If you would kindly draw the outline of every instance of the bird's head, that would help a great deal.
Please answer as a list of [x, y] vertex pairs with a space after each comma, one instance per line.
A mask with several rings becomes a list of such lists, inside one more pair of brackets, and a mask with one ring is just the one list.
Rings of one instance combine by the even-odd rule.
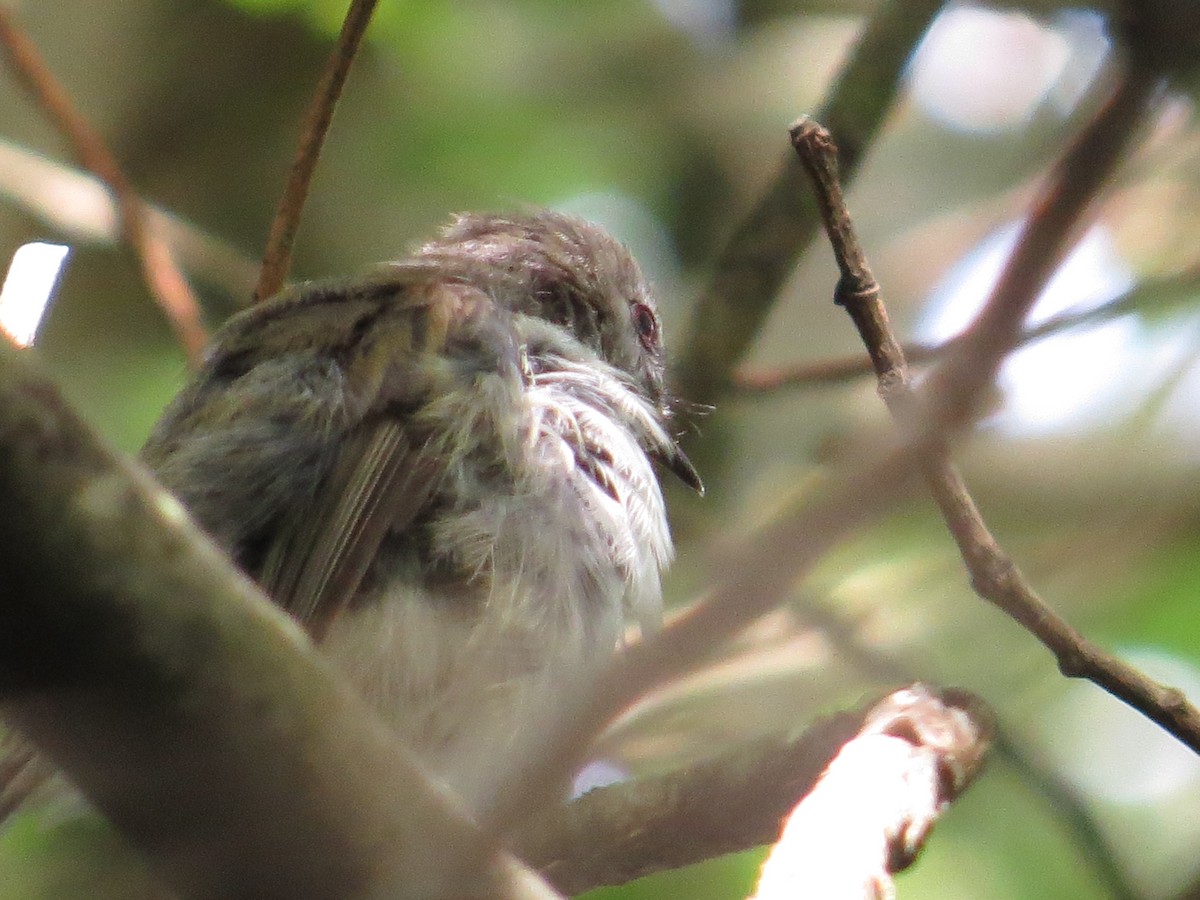
[[[525, 332], [529, 355], [535, 361], [563, 353], [588, 352], [622, 374], [633, 390], [651, 405], [664, 428], [671, 416], [672, 402], [665, 380], [666, 363], [660, 318], [648, 284], [628, 249], [601, 227], [578, 218], [551, 211], [543, 210], [515, 215], [464, 214], [457, 217], [438, 239], [425, 245], [418, 255], [447, 265], [461, 277], [486, 288], [496, 300], [527, 321]], [[694, 489], [702, 491], [701, 479], [673, 439], [668, 447], [647, 447], [650, 453]]]

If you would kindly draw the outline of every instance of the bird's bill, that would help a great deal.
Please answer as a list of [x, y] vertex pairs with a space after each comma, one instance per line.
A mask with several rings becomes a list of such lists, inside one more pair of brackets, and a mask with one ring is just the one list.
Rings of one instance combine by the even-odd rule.
[[653, 457], [665, 468], [674, 474], [686, 485], [700, 495], [704, 494], [704, 485], [696, 469], [681, 448], [673, 442], [666, 447], [658, 449], [653, 453]]

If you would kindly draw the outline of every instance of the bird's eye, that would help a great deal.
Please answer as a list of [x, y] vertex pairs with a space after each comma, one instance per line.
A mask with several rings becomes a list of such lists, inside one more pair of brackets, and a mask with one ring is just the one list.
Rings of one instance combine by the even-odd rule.
[[633, 323], [642, 344], [647, 350], [657, 350], [659, 339], [659, 325], [654, 311], [646, 304], [638, 302], [633, 304], [631, 311]]

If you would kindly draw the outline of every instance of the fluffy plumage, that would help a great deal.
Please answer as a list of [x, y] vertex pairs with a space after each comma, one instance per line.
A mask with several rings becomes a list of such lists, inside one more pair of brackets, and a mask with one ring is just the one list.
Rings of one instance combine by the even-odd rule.
[[602, 230], [573, 218], [543, 211], [521, 217], [464, 216], [415, 254], [358, 280], [306, 283], [232, 319], [216, 337], [201, 371], [164, 412], [141, 456], [198, 521], [273, 598], [299, 618], [389, 723], [473, 809], [486, 804], [495, 788], [493, 764], [550, 705], [565, 682], [584, 676], [610, 656], [631, 616], [651, 626], [660, 614], [660, 573], [673, 555], [661, 493], [651, 460], [658, 459], [698, 488], [698, 478], [670, 436], [657, 313], [643, 278], [628, 252]]

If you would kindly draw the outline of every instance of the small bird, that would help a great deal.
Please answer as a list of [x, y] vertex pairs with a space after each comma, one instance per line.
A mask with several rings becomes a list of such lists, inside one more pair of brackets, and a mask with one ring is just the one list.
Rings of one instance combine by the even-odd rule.
[[652, 460], [701, 491], [701, 480], [672, 435], [659, 316], [646, 282], [626, 248], [593, 224], [550, 211], [514, 215], [463, 215], [414, 253], [358, 279], [306, 282], [232, 318], [216, 336], [200, 371], [165, 410], [140, 456], [241, 568], [298, 620], [433, 774], [458, 794], [469, 810], [480, 811], [499, 789], [495, 765], [570, 683], [610, 659], [630, 620], [652, 628], [661, 614], [660, 575], [673, 556], [664, 503]]

